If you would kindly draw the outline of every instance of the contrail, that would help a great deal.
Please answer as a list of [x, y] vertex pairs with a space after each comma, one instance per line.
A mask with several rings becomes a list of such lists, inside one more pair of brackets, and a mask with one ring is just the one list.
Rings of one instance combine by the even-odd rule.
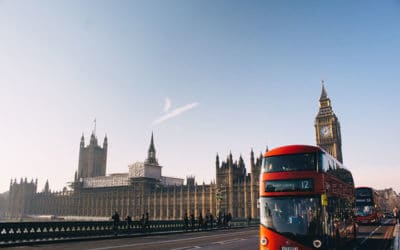
[[152, 125], [156, 125], [161, 123], [171, 118], [175, 117], [184, 113], [194, 108], [200, 104], [196, 102], [193, 103], [189, 104], [188, 104], [184, 106], [177, 108], [166, 114], [160, 117], [152, 123], [154, 124]]

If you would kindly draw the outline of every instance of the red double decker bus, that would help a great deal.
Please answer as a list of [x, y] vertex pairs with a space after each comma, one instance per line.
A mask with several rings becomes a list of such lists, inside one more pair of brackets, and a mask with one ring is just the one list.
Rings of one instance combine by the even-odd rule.
[[379, 208], [377, 200], [377, 195], [374, 190], [370, 187], [356, 187], [356, 221], [361, 224], [369, 224], [371, 223], [376, 224], [380, 224], [381, 220], [382, 214]]
[[344, 168], [340, 162], [319, 147], [304, 145], [290, 145], [273, 149], [265, 153], [260, 179], [260, 249], [298, 250], [303, 249], [339, 249], [356, 236], [357, 229], [354, 219], [354, 182], [351, 172]]

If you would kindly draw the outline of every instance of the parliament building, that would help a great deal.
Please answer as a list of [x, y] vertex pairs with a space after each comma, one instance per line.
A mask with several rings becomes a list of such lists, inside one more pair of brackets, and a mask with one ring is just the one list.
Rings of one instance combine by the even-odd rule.
[[[23, 218], [47, 215], [60, 217], [81, 219], [85, 218], [100, 219], [110, 218], [114, 211], [118, 211], [123, 219], [128, 215], [137, 221], [143, 214], [148, 213], [151, 220], [177, 220], [182, 219], [185, 213], [189, 214], [193, 213], [197, 217], [201, 212], [204, 216], [208, 212], [214, 215], [227, 213], [231, 213], [234, 218], [259, 218], [259, 210], [257, 206], [259, 195], [259, 177], [263, 158], [262, 153], [257, 157], [251, 149], [250, 156], [250, 172], [247, 173], [245, 163], [241, 156], [235, 161], [230, 153], [225, 160], [221, 160], [217, 154], [215, 161], [215, 182], [198, 184], [193, 176], [188, 176], [185, 183], [184, 179], [162, 176], [162, 167], [157, 160], [154, 138], [152, 133], [147, 156], [144, 162], [137, 162], [128, 166], [128, 173], [106, 174], [108, 139], [104, 138], [102, 148], [99, 144], [96, 134], [92, 132], [87, 146], [83, 134], [80, 141], [78, 169], [75, 173], [75, 178], [70, 184], [70, 189], [65, 188], [57, 192], [51, 191], [47, 181], [43, 191], [37, 192], [37, 181], [23, 179], [19, 180], [11, 180], [9, 192], [9, 204], [6, 216], [12, 220], [18, 220]], [[333, 110], [323, 84], [319, 110], [315, 120], [316, 143], [342, 162], [340, 124]]]
[[182, 219], [185, 213], [196, 215], [210, 213], [215, 215], [219, 213], [232, 213], [233, 217], [246, 218], [250, 217], [255, 218], [259, 217], [257, 206], [259, 185], [258, 181], [262, 160], [262, 155], [255, 157], [252, 150], [250, 161], [251, 172], [247, 173], [242, 157], [235, 161], [230, 153], [226, 160], [221, 162], [217, 154], [215, 163], [216, 181], [209, 184], [196, 184], [194, 176], [187, 177], [185, 185], [183, 179], [162, 176], [162, 168], [157, 161], [154, 139], [152, 134], [147, 157], [144, 162], [137, 162], [129, 166], [129, 172], [106, 175], [106, 164], [108, 139], [104, 138], [103, 147], [99, 146], [96, 135], [92, 132], [89, 145], [85, 146], [84, 136], [81, 137], [80, 145], [78, 170], [75, 174], [75, 180], [70, 184], [71, 190], [65, 189], [59, 192], [51, 192], [47, 181], [43, 192], [37, 192], [37, 181], [22, 179], [18, 182], [13, 179], [10, 184], [9, 208], [6, 215], [10, 219], [19, 219], [27, 217], [37, 217], [41, 215], [48, 215], [69, 218], [96, 218], [101, 219], [108, 218], [117, 210], [123, 218], [129, 215], [138, 220], [144, 213], [148, 213], [151, 220], [175, 220]]

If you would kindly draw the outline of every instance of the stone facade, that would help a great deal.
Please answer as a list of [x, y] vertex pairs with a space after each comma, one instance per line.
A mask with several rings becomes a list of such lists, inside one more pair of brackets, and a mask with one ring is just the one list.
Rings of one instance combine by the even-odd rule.
[[8, 219], [18, 219], [29, 216], [40, 215], [51, 215], [65, 217], [76, 217], [109, 218], [117, 210], [123, 218], [129, 215], [138, 220], [143, 214], [148, 213], [152, 220], [175, 220], [182, 219], [185, 213], [189, 214], [193, 213], [197, 217], [201, 212], [204, 216], [208, 212], [214, 215], [232, 212], [233, 217], [247, 218], [249, 217], [256, 218], [260, 216], [257, 208], [258, 194], [258, 178], [261, 168], [262, 154], [256, 160], [252, 150], [250, 159], [251, 173], [247, 173], [242, 157], [234, 162], [230, 153], [226, 161], [219, 162], [219, 156], [216, 157], [216, 181], [209, 184], [197, 184], [194, 177], [188, 177], [185, 186], [183, 179], [161, 176], [161, 168], [156, 157], [153, 135], [152, 135], [147, 158], [143, 163], [130, 164], [128, 173], [105, 175], [105, 163], [107, 152], [107, 138], [105, 138], [102, 150], [97, 144], [97, 139], [93, 132], [88, 148], [85, 148], [83, 135], [80, 146], [78, 171], [75, 176], [75, 180], [71, 184], [71, 190], [64, 189], [60, 192], [51, 192], [48, 183], [42, 192], [37, 192], [37, 183], [23, 181], [19, 183], [15, 181], [10, 183], [10, 201], [7, 215]]
[[332, 108], [330, 99], [328, 98], [327, 93], [325, 89], [324, 82], [322, 82], [322, 90], [321, 95], [319, 101], [320, 105], [319, 107], [319, 111], [315, 119], [316, 144], [321, 147], [326, 151], [333, 156], [339, 161], [343, 164], [341, 134], [340, 125], [339, 121]]
[[382, 212], [392, 212], [395, 207], [400, 208], [400, 196], [396, 194], [396, 192], [391, 188], [386, 188], [388, 189], [379, 190], [375, 190], [375, 191], [377, 195], [377, 202], [378, 206]]
[[27, 214], [31, 211], [32, 207], [32, 203], [37, 192], [37, 180], [34, 182], [32, 179], [29, 183], [26, 178], [24, 179], [21, 178], [19, 184], [16, 179], [11, 180], [9, 192], [8, 203], [8, 208], [6, 212], [6, 218], [11, 219], [20, 219], [23, 215]]
[[97, 138], [93, 132], [90, 138], [90, 143], [86, 148], [85, 145], [84, 136], [82, 135], [80, 144], [79, 157], [78, 171], [76, 177], [77, 179], [89, 177], [104, 176], [106, 175], [106, 167], [107, 155], [108, 141], [106, 136], [104, 139], [103, 144], [103, 148], [99, 147]]
[[6, 219], [6, 214], [8, 206], [8, 193], [10, 192], [6, 191], [8, 192], [2, 193], [0, 195], [0, 221], [2, 221]]

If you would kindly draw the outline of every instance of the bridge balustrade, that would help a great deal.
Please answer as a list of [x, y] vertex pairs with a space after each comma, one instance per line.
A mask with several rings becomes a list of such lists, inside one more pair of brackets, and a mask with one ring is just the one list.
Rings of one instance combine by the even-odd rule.
[[[190, 222], [187, 228], [183, 221], [175, 220], [173, 221], [150, 221], [145, 225], [139, 221], [133, 221], [129, 223], [124, 221], [119, 222], [115, 224], [113, 221], [60, 221], [38, 222], [12, 222], [0, 223], [0, 246], [15, 245], [24, 245], [50, 241], [51, 242], [78, 239], [87, 239], [103, 237], [122, 237], [139, 236], [152, 233], [184, 232], [196, 230], [217, 230], [227, 228], [223, 226], [218, 226], [215, 222], [212, 229], [209, 224], [208, 227], [198, 226], [197, 220], [192, 228]], [[232, 227], [239, 227], [259, 225], [259, 220], [248, 221], [243, 219], [232, 220]]]

